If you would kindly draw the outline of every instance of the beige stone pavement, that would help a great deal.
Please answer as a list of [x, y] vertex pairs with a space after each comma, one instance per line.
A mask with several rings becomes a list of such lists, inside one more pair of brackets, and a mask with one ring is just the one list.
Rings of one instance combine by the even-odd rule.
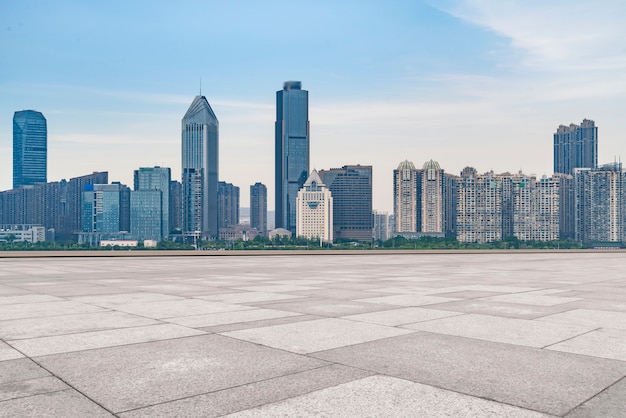
[[72, 257], [0, 258], [0, 417], [82, 416], [159, 417], [275, 416], [400, 417], [626, 417], [626, 252], [422, 252], [418, 253], [304, 254], [273, 253], [269, 256], [203, 257], [176, 256]]

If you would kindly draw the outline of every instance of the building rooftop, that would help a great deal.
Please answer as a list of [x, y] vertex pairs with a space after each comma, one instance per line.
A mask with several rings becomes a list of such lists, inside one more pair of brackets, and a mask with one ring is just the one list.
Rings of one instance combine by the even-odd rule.
[[475, 254], [289, 255], [217, 257], [124, 257], [0, 258], [0, 416], [204, 416], [271, 417], [280, 416], [569, 417], [623, 417], [626, 400], [626, 281], [623, 253], [483, 253]]

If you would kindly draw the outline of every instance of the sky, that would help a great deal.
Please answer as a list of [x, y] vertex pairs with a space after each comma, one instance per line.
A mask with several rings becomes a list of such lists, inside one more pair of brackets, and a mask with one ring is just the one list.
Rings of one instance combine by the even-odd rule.
[[540, 176], [552, 174], [553, 134], [559, 126], [591, 119], [598, 125], [599, 163], [611, 162], [626, 154], [626, 138], [622, 130], [626, 100], [626, 2], [619, 0], [580, 1], [576, 0], [368, 0], [262, 1], [242, 0], [166, 1], [0, 1], [0, 191], [12, 188], [12, 116], [16, 110], [33, 109], [43, 112], [48, 122], [48, 182], [108, 170], [110, 180], [132, 185], [133, 169], [158, 165], [172, 168], [172, 179], [181, 179], [181, 120], [200, 87], [220, 121], [219, 178], [240, 187], [241, 207], [249, 206], [249, 186], [259, 181], [268, 186], [268, 209], [273, 210], [275, 93], [288, 80], [299, 80], [309, 93], [311, 169], [326, 169], [351, 164], [373, 165], [373, 209], [393, 212], [393, 170], [406, 158], [419, 167], [432, 158], [447, 172], [458, 174], [467, 165], [481, 172], [523, 172]]

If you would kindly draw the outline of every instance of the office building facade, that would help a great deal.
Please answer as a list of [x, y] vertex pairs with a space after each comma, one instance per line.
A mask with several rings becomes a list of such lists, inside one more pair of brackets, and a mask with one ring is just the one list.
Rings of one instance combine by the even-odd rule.
[[217, 198], [218, 202], [218, 228], [225, 228], [239, 224], [240, 194], [240, 188], [231, 184], [222, 181], [218, 183], [218, 194]]
[[598, 137], [598, 130], [593, 120], [584, 119], [580, 125], [572, 124], [568, 126], [560, 125], [554, 135], [554, 173], [560, 173], [573, 175], [576, 168], [593, 168], [597, 167]]
[[169, 214], [170, 204], [171, 168], [155, 166], [156, 167], [144, 167], [134, 171], [134, 191], [144, 191], [148, 190], [160, 192], [161, 198], [160, 197], [161, 206], [158, 211], [160, 217], [156, 220], [161, 224], [159, 228], [161, 232], [157, 235], [157, 238], [143, 238], [137, 237], [137, 239], [154, 239], [158, 241], [165, 239], [169, 236], [170, 230], [170, 216]]
[[311, 174], [305, 182], [302, 189], [298, 193], [296, 201], [297, 211], [296, 235], [300, 237], [304, 237], [308, 239], [317, 239], [321, 242], [333, 243], [333, 199], [330, 191], [322, 181], [316, 170], [313, 170]]
[[298, 192], [302, 187], [308, 176], [309, 170], [309, 140], [308, 99], [308, 91], [302, 90], [300, 81], [289, 81], [284, 83], [284, 88], [276, 93], [275, 153], [275, 228], [283, 228], [295, 233], [296, 229], [296, 200]]
[[31, 185], [47, 182], [47, 123], [46, 119], [41, 112], [31, 110], [15, 111], [13, 119], [13, 187], [14, 189], [24, 185]]
[[183, 233], [201, 236], [206, 239], [218, 239], [218, 222], [217, 197], [219, 164], [219, 125], [218, 120], [205, 96], [196, 96], [182, 120], [182, 177], [183, 199]]
[[340, 168], [334, 168], [327, 170], [321, 170], [317, 173], [322, 181], [330, 191], [333, 199], [333, 240], [340, 240], [371, 241], [373, 228], [372, 207], [372, 166], [352, 165], [347, 165]]
[[389, 214], [386, 212], [377, 211], [375, 210], [372, 215], [373, 219], [373, 233], [372, 237], [374, 240], [385, 241], [391, 238], [390, 223]]
[[261, 235], [265, 235], [267, 231], [267, 189], [265, 185], [259, 182], [258, 182], [250, 186], [250, 225], [258, 231]]
[[153, 240], [158, 242], [164, 240], [163, 219], [164, 218], [163, 209], [165, 206], [163, 199], [164, 191], [156, 189], [141, 189], [130, 192], [130, 233], [133, 238], [140, 241], [145, 240]]
[[95, 233], [113, 233], [120, 232], [120, 184], [89, 184], [84, 187], [82, 195], [82, 217], [81, 228], [82, 232]]

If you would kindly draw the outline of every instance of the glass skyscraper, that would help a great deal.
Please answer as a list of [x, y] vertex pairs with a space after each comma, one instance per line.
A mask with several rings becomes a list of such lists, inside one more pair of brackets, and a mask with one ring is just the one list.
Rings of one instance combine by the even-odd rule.
[[284, 228], [295, 234], [296, 226], [296, 200], [299, 189], [304, 185], [309, 173], [309, 131], [308, 108], [308, 91], [301, 89], [301, 81], [286, 81], [282, 90], [276, 92], [275, 154], [275, 228]]
[[42, 113], [31, 110], [23, 110], [14, 113], [13, 124], [13, 188], [17, 188], [24, 185], [30, 185], [47, 182], [47, 122]]
[[182, 175], [183, 197], [183, 232], [187, 234], [201, 234], [201, 237], [208, 239], [216, 239], [218, 235], [218, 219], [217, 200], [218, 178], [218, 139], [219, 123], [205, 96], [196, 96], [182, 120]]
[[[158, 211], [160, 217], [156, 220], [159, 225], [159, 234], [151, 233], [149, 234], [155, 238], [142, 238], [145, 239], [154, 239], [158, 241], [166, 239], [170, 232], [170, 216], [169, 218], [171, 172], [170, 168], [157, 166], [153, 167], [143, 167], [134, 171], [134, 191], [144, 191], [148, 190], [160, 192], [161, 197], [160, 202], [160, 207]], [[132, 224], [132, 213], [131, 215], [131, 226]], [[135, 209], [135, 214], [138, 214]]]
[[251, 227], [256, 228], [260, 234], [264, 235], [267, 231], [267, 189], [265, 185], [259, 182], [258, 182], [250, 186], [250, 223]]

